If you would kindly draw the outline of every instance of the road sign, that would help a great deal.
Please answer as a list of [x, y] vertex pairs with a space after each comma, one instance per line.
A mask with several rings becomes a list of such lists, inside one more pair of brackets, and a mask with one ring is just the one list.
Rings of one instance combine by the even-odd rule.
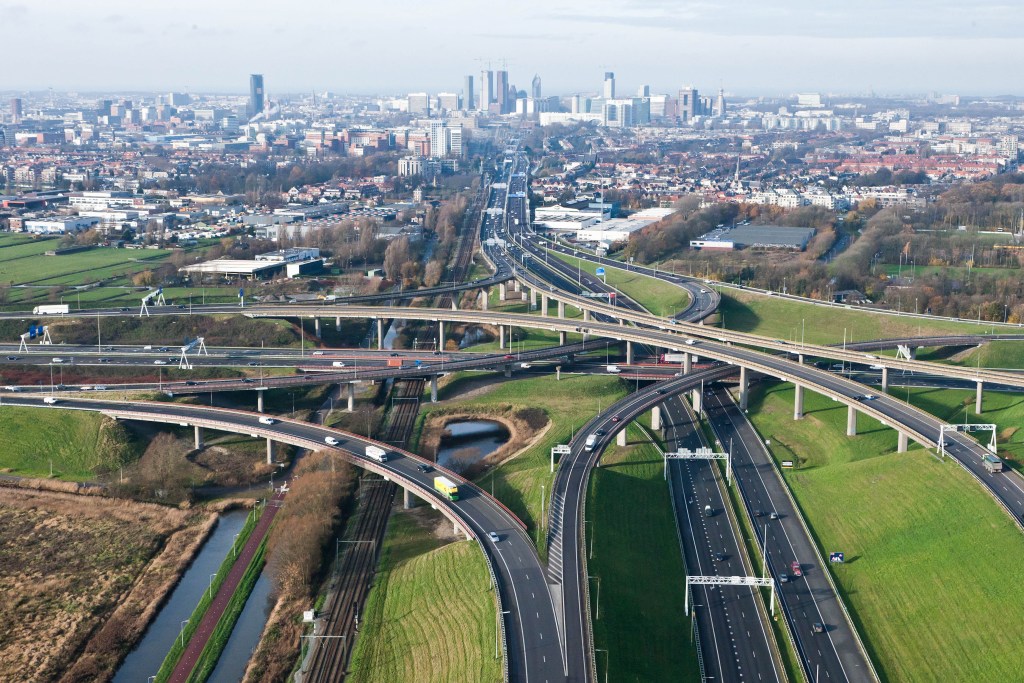
[[844, 563], [844, 552], [832, 552], [829, 556], [829, 561], [832, 563]]
[[595, 271], [596, 275], [600, 276], [604, 276], [606, 272], [604, 267], [597, 267]]

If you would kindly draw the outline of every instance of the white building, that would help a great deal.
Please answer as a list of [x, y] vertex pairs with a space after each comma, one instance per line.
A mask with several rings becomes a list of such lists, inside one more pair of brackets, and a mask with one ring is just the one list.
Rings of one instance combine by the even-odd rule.
[[55, 216], [51, 217], [25, 220], [24, 227], [26, 232], [34, 234], [64, 234], [75, 233], [87, 230], [100, 223], [100, 219], [93, 217], [60, 217]]

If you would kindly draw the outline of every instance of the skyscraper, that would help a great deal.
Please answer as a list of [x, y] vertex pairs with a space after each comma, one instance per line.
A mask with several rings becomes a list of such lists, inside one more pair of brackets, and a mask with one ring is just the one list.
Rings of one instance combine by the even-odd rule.
[[724, 96], [724, 89], [720, 88], [716, 101], [714, 115], [720, 118], [725, 116], [726, 112], [726, 102]]
[[490, 103], [494, 100], [494, 90], [493, 71], [484, 69], [481, 73], [481, 77], [479, 101], [479, 111], [484, 112], [488, 112]]
[[539, 75], [535, 75], [532, 81], [531, 86], [531, 96], [534, 100], [538, 100], [542, 98], [541, 83], [541, 79]]
[[475, 105], [474, 90], [474, 79], [472, 75], [466, 75], [464, 81], [462, 110], [469, 111], [474, 109]]
[[615, 76], [613, 72], [605, 72], [604, 76], [603, 91], [602, 95], [604, 99], [615, 99]]
[[11, 122], [15, 124], [20, 123], [23, 115], [23, 102], [21, 98], [14, 97], [10, 101]]
[[264, 80], [262, 74], [252, 74], [250, 77], [250, 90], [249, 103], [247, 111], [250, 118], [264, 111], [265, 103]]
[[679, 89], [677, 108], [680, 122], [687, 123], [693, 119], [698, 109], [698, 100], [699, 98], [697, 90], [691, 86], [687, 86]]
[[497, 105], [498, 113], [505, 114], [509, 112], [508, 91], [509, 91], [508, 74], [507, 70], [499, 70], [495, 73], [494, 94]]

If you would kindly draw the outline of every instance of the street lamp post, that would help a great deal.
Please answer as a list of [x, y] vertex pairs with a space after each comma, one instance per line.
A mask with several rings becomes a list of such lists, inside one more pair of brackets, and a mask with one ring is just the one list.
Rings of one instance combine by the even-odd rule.
[[597, 576], [592, 576], [588, 575], [588, 579], [594, 580], [597, 582], [596, 605], [596, 620], [600, 620], [600, 578]]
[[180, 622], [180, 630], [179, 635], [180, 643], [181, 647], [184, 647], [184, 643], [183, 636], [184, 626], [188, 624], [189, 620], [187, 619]]

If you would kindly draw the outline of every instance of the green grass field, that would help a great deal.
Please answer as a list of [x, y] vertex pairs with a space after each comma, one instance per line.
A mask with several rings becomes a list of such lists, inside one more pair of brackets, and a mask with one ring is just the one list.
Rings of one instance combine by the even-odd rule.
[[485, 561], [476, 543], [462, 541], [441, 545], [431, 531], [420, 524], [412, 512], [396, 511], [391, 517], [383, 545], [379, 570], [367, 602], [347, 679], [356, 683], [375, 681], [423, 681], [461, 683], [465, 681], [501, 681], [502, 661], [494, 656], [497, 624], [495, 602]]
[[20, 476], [49, 477], [51, 460], [55, 478], [72, 481], [93, 480], [99, 472], [112, 470], [134, 459], [141, 446], [132, 441], [123, 426], [95, 413], [54, 409], [19, 408], [3, 406], [0, 410], [0, 437], [5, 445], [0, 451], [0, 470]]
[[[805, 393], [805, 419], [792, 421], [792, 386], [783, 384], [755, 389], [749, 414], [763, 437], [769, 439], [776, 459], [797, 458], [800, 467], [784, 474], [808, 521], [822, 552], [845, 551], [848, 562], [831, 568], [844, 599], [884, 681], [1014, 680], [1020, 676], [1020, 658], [1016, 636], [1024, 609], [1024, 596], [1014, 589], [1024, 578], [1024, 548], [1018, 528], [970, 476], [952, 461], [939, 462], [921, 447], [896, 455], [896, 433], [868, 418], [859, 419], [859, 437], [845, 437], [846, 407], [811, 392]], [[929, 403], [959, 410], [957, 396], [933, 397]], [[929, 391], [916, 401], [925, 404]]]
[[[517, 408], [542, 408], [552, 422], [544, 436], [526, 451], [490, 470], [475, 482], [487, 491], [491, 492], [525, 523], [535, 541], [542, 532], [537, 526], [542, 523], [541, 509], [542, 500], [547, 501], [553, 476], [550, 472], [550, 449], [555, 445], [568, 443], [572, 435], [602, 408], [610, 405], [625, 394], [626, 388], [622, 381], [614, 377], [590, 376], [564, 376], [560, 382], [549, 376], [539, 376], [496, 385], [485, 393], [459, 403], [460, 406], [513, 406]], [[461, 393], [466, 382], [472, 381], [473, 375], [465, 375], [441, 389], [438, 396], [443, 400], [455, 398]], [[421, 412], [420, 422], [431, 412], [432, 406], [426, 404]], [[543, 543], [538, 543], [543, 556]]]
[[803, 333], [805, 342], [819, 344], [843, 343], [845, 331], [847, 341], [859, 341], [907, 336], [941, 335], [946, 333], [987, 334], [992, 329], [990, 325], [963, 322], [935, 321], [873, 313], [862, 310], [830, 307], [785, 300], [774, 297], [727, 290], [722, 292], [720, 316], [724, 316], [724, 326], [728, 329], [799, 342]]
[[590, 583], [591, 611], [595, 647], [609, 652], [597, 652], [598, 680], [623, 681], [699, 681], [696, 652], [690, 638], [691, 622], [683, 613], [685, 572], [667, 484], [663, 478], [661, 455], [636, 424], [628, 428], [628, 440], [637, 444], [621, 448], [611, 445], [602, 457], [602, 466], [592, 472], [587, 499], [587, 515], [594, 523], [593, 556], [588, 562], [587, 573], [600, 578], [600, 616], [597, 620], [597, 581]]
[[[174, 250], [134, 250], [98, 248], [81, 252], [56, 256], [44, 256], [45, 252], [57, 248], [57, 240], [40, 240], [29, 242], [23, 242], [0, 249], [0, 282], [19, 284], [54, 285], [70, 285], [114, 278], [160, 266]], [[1, 245], [5, 238], [0, 238]]]
[[[681, 287], [630, 271], [606, 266], [606, 282], [624, 293], [648, 309], [652, 314], [660, 316], [673, 316], [691, 303], [689, 293]], [[575, 265], [584, 272], [596, 277], [596, 269], [601, 266], [557, 252], [548, 252], [552, 257], [556, 257], [571, 265]]]

